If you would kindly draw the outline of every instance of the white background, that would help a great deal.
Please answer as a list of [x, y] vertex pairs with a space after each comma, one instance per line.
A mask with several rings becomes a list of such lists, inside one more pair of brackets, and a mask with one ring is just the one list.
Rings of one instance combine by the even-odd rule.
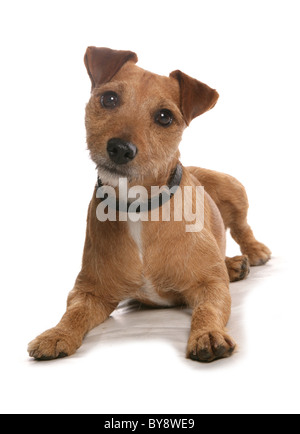
[[[290, 0], [152, 1], [11, 1], [0, 5], [0, 101], [1, 277], [0, 413], [280, 413], [299, 412], [299, 307], [300, 303], [299, 266], [299, 114], [300, 78], [299, 57], [299, 2]], [[254, 269], [247, 281], [232, 285], [233, 316], [228, 328], [240, 344], [240, 352], [230, 359], [206, 366], [185, 360], [184, 353], [190, 318], [182, 311], [131, 312], [117, 316], [91, 334], [77, 354], [71, 358], [52, 362], [38, 363], [28, 359], [26, 351], [27, 343], [38, 334], [57, 323], [64, 311], [66, 298], [80, 268], [87, 208], [97, 175], [86, 151], [84, 123], [84, 108], [89, 96], [90, 84], [83, 62], [84, 49], [90, 45], [132, 50], [138, 54], [140, 67], [165, 75], [178, 68], [215, 88], [220, 92], [220, 99], [214, 110], [194, 121], [186, 132], [181, 147], [183, 162], [229, 173], [241, 180], [247, 189], [251, 206], [249, 219], [257, 237], [272, 249], [274, 258], [267, 266]], [[237, 247], [231, 242], [229, 248], [231, 255], [239, 253]]]

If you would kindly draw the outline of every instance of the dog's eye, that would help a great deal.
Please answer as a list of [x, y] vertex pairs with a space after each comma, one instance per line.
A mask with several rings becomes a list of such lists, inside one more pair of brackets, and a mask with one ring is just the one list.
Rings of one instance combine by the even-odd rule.
[[163, 109], [159, 111], [158, 111], [155, 116], [155, 122], [164, 127], [167, 127], [171, 125], [173, 121], [173, 115], [171, 111], [167, 109]]
[[103, 107], [107, 109], [113, 109], [118, 105], [119, 101], [118, 95], [115, 92], [111, 91], [107, 91], [101, 96], [100, 100], [102, 107]]

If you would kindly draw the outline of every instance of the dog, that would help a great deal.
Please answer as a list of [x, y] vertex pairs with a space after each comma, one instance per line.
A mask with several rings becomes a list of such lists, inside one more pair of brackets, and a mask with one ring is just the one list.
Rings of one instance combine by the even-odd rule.
[[[248, 201], [245, 189], [236, 179], [228, 175], [196, 167], [183, 167], [180, 162], [179, 146], [183, 132], [191, 121], [214, 107], [219, 96], [216, 90], [178, 70], [166, 77], [152, 73], [137, 66], [138, 56], [130, 51], [113, 50], [106, 48], [88, 47], [83, 59], [92, 85], [91, 96], [86, 108], [85, 122], [88, 148], [92, 159], [96, 164], [99, 176], [88, 211], [87, 228], [81, 271], [68, 298], [66, 311], [58, 325], [37, 337], [28, 346], [29, 356], [39, 360], [49, 360], [70, 356], [81, 346], [84, 337], [90, 330], [104, 322], [124, 299], [134, 299], [152, 306], [167, 306], [186, 305], [193, 309], [190, 335], [187, 346], [187, 357], [195, 361], [208, 362], [231, 356], [235, 351], [236, 343], [226, 330], [231, 311], [230, 283], [247, 277], [250, 267], [264, 264], [271, 258], [271, 252], [266, 246], [256, 240], [247, 221]], [[160, 218], [148, 221], [123, 219], [100, 221], [97, 215], [98, 206], [108, 197], [98, 192], [104, 187], [115, 189], [117, 201], [120, 193], [119, 180], [126, 180], [128, 187], [142, 186], [151, 197], [152, 186], [188, 187], [192, 188], [192, 193], [199, 187], [204, 187], [202, 230], [187, 231], [185, 222], [174, 219], [174, 204], [178, 193], [171, 194], [166, 203], [159, 197], [157, 208], [160, 214], [166, 206], [172, 208], [170, 221], [164, 221]], [[242, 255], [231, 258], [226, 257], [225, 229], [230, 229], [232, 237], [240, 246]], [[116, 205], [114, 215], [126, 217], [130, 206], [129, 201], [122, 213]], [[147, 216], [153, 211], [150, 206], [143, 213], [136, 208], [136, 212]], [[196, 195], [189, 196], [195, 211]]]

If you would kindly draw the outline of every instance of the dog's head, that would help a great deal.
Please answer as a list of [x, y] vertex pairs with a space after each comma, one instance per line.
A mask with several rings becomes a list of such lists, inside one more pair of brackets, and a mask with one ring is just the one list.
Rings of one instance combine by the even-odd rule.
[[89, 47], [86, 52], [84, 61], [92, 83], [91, 97], [86, 109], [87, 142], [91, 157], [98, 167], [102, 181], [111, 185], [117, 184], [120, 177], [127, 177], [130, 181], [142, 183], [145, 178], [158, 178], [163, 173], [168, 173], [176, 165], [179, 155], [178, 147], [184, 130], [194, 118], [209, 110], [217, 103], [218, 93], [206, 85], [190, 77], [178, 70], [171, 73], [169, 77], [160, 76], [142, 69], [136, 65], [138, 55], [129, 51], [117, 51], [106, 48]]

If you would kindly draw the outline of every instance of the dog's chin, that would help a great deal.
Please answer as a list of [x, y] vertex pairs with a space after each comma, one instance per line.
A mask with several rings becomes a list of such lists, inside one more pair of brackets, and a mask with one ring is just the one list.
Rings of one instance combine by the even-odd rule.
[[130, 181], [132, 180], [133, 176], [132, 172], [129, 168], [124, 166], [124, 167], [120, 166], [112, 167], [105, 165], [97, 165], [98, 175], [101, 180], [102, 184], [110, 186], [115, 188], [119, 186], [119, 180], [122, 178], [126, 178]]

